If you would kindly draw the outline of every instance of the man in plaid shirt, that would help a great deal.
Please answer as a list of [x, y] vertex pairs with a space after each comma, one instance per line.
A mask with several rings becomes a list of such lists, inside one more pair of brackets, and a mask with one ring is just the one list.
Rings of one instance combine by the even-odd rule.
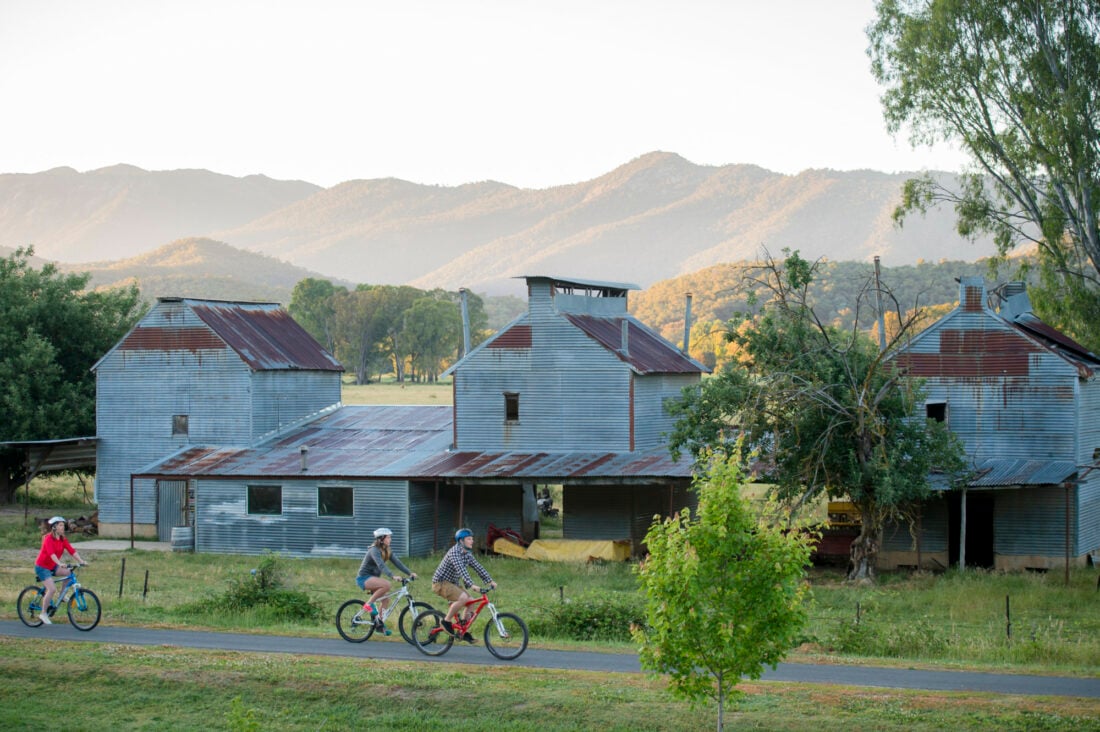
[[[477, 574], [492, 588], [496, 588], [497, 584], [481, 564], [477, 561], [472, 552], [474, 540], [472, 530], [463, 528], [455, 533], [455, 546], [444, 555], [432, 578], [432, 591], [450, 602], [448, 610], [442, 622], [443, 628], [454, 636], [453, 619], [456, 613], [466, 605], [470, 598], [466, 591], [471, 588], [480, 594], [481, 588], [473, 584], [467, 567], [473, 567]], [[477, 642], [467, 630], [460, 638], [465, 641], [471, 643]]]

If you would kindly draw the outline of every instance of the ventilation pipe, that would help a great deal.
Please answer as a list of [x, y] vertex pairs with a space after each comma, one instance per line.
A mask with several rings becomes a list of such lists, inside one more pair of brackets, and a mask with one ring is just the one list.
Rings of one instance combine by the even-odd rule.
[[629, 354], [629, 319], [623, 318], [621, 322], [621, 345], [620, 349], [622, 354], [627, 355]]
[[689, 355], [691, 322], [692, 293], [688, 292], [685, 296], [685, 319], [683, 343], [682, 351], [685, 355]]
[[460, 288], [461, 315], [463, 332], [463, 348], [462, 357], [464, 357], [469, 353], [470, 347], [470, 325], [468, 307], [468, 290], [465, 288]]
[[300, 449], [301, 472], [308, 472], [308, 456], [309, 448], [303, 444]]
[[884, 352], [886, 348], [885, 320], [882, 302], [882, 293], [880, 279], [880, 256], [875, 254], [874, 259], [875, 281], [875, 287], [877, 302], [878, 318], [879, 338], [880, 352]]

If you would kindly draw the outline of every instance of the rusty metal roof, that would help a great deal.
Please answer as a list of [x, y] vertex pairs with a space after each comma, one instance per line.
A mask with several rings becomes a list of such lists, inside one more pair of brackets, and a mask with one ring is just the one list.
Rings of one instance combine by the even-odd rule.
[[326, 351], [277, 303], [248, 303], [185, 299], [184, 303], [254, 370], [297, 370], [344, 371], [338, 361]]
[[1019, 315], [1008, 322], [1020, 329], [1068, 361], [1076, 365], [1083, 378], [1088, 378], [1095, 374], [1100, 367], [1100, 357], [1072, 339], [1044, 322], [1028, 311]]
[[[604, 483], [664, 479], [690, 479], [693, 469], [690, 461], [673, 462], [666, 450], [624, 453], [566, 452], [557, 453], [450, 451], [452, 436], [452, 408], [448, 406], [345, 406], [283, 436], [254, 447], [191, 447], [139, 471], [141, 476], [206, 477], [249, 479], [289, 477], [340, 478], [401, 478], [429, 480], [539, 479], [547, 482], [588, 480]], [[304, 471], [302, 449], [306, 447]]]
[[[565, 317], [574, 325], [620, 358], [640, 374], [661, 373], [703, 373], [709, 370], [677, 349], [671, 344], [634, 318], [628, 317], [606, 317], [583, 314], [565, 313]], [[626, 353], [622, 349], [623, 342], [622, 333], [624, 321], [627, 325]]]

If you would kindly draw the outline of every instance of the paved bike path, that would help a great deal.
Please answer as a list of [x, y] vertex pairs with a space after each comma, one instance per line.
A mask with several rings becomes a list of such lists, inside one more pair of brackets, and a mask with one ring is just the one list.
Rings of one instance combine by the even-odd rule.
[[[518, 660], [506, 661], [497, 660], [479, 643], [473, 646], [458, 643], [442, 657], [428, 657], [400, 639], [374, 640], [353, 644], [340, 639], [310, 638], [199, 631], [100, 626], [89, 632], [81, 632], [64, 622], [48, 627], [30, 628], [17, 621], [0, 621], [0, 636], [108, 643], [143, 646], [149, 645], [251, 652], [336, 656], [435, 663], [452, 663], [624, 673], [641, 673], [637, 655], [578, 651], [563, 651], [529, 648]], [[983, 692], [1013, 695], [1032, 695], [1100, 698], [1100, 678], [1077, 678], [1007, 674], [793, 663], [780, 663], [775, 670], [768, 669], [762, 677], [763, 681], [790, 682], [903, 689]]]

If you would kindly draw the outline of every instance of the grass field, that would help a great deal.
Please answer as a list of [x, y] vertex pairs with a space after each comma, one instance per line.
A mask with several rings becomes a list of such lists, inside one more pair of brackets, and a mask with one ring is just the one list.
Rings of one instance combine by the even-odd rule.
[[[162, 729], [333, 729], [367, 721], [387, 729], [690, 730], [714, 728], [714, 705], [693, 706], [668, 696], [663, 680], [645, 676], [389, 662], [55, 642], [44, 632], [36, 642], [0, 639], [0, 664], [5, 680], [0, 730], [41, 727], [40, 701], [64, 689], [80, 715], [75, 728]], [[1097, 677], [1099, 662], [1095, 572], [1080, 570], [1066, 589], [1054, 575], [885, 575], [877, 587], [852, 587], [831, 573], [814, 573], [811, 626], [788, 660], [842, 661], [938, 668], [970, 668]], [[201, 628], [336, 638], [331, 616], [341, 601], [360, 594], [352, 582], [360, 558], [281, 560], [291, 587], [304, 591], [324, 608], [323, 616], [309, 621], [276, 621], [253, 612], [183, 612], [193, 600], [222, 594], [231, 583], [248, 577], [259, 557], [89, 549], [82, 581], [100, 594], [104, 607], [103, 624]], [[726, 712], [731, 729], [915, 730], [952, 729], [1100, 730], [1100, 701], [860, 689], [769, 683], [743, 683], [743, 694]], [[495, 602], [529, 621], [534, 648], [587, 648], [633, 653], [631, 644], [619, 641], [585, 642], [561, 636], [552, 619], [563, 601], [578, 614], [608, 600], [621, 606], [638, 600], [631, 564], [553, 564], [488, 556], [481, 558], [502, 586]], [[23, 525], [22, 512], [0, 512], [0, 619], [15, 620], [15, 594], [30, 581], [38, 531]], [[1008, 640], [1001, 625], [1005, 593], [1014, 597], [1016, 636]], [[438, 557], [407, 559], [411, 567], [427, 575]], [[425, 583], [414, 586], [419, 599], [435, 601]]]
[[401, 384], [385, 379], [381, 382], [359, 385], [344, 383], [341, 391], [342, 403], [350, 405], [452, 405], [454, 401], [451, 380], [432, 383], [410, 383]]
[[[0, 671], [4, 678], [0, 730], [22, 730], [58, 723], [76, 729], [343, 729], [353, 725], [402, 730], [713, 730], [717, 714], [713, 704], [693, 705], [670, 697], [663, 679], [649, 676], [296, 656], [52, 641], [44, 628], [35, 641], [0, 638]], [[1083, 676], [1100, 680], [1100, 619], [1097, 571], [1079, 569], [1065, 587], [1060, 574], [888, 573], [874, 586], [850, 586], [833, 570], [813, 570], [809, 626], [787, 660]], [[324, 611], [309, 620], [276, 619], [257, 611], [195, 612], [195, 600], [217, 601], [234, 583], [246, 581], [259, 556], [85, 550], [90, 563], [80, 577], [104, 602], [103, 624], [192, 628], [336, 638], [332, 615], [343, 600], [361, 595], [352, 581], [361, 557], [279, 560], [291, 588], [303, 592]], [[728, 729], [803, 730], [1100, 730], [1100, 701], [746, 682], [725, 715]], [[631, 563], [553, 564], [487, 556], [481, 558], [502, 587], [495, 599], [500, 609], [520, 613], [532, 629], [532, 648], [579, 648], [632, 653], [635, 647], [621, 639], [579, 640], [560, 617], [609, 616], [620, 627], [640, 602]], [[41, 537], [20, 506], [0, 510], [0, 618], [14, 622], [16, 593], [32, 579], [31, 566]], [[91, 513], [90, 488], [69, 480], [35, 479], [27, 516]], [[450, 385], [383, 384], [345, 388], [344, 403], [450, 403]], [[412, 568], [428, 576], [439, 555], [406, 559]], [[44, 718], [43, 702], [57, 700], [68, 719]], [[413, 586], [417, 598], [439, 604], [424, 581]], [[547, 524], [545, 534], [560, 530], [560, 524]], [[396, 636], [371, 642], [403, 642]]]

